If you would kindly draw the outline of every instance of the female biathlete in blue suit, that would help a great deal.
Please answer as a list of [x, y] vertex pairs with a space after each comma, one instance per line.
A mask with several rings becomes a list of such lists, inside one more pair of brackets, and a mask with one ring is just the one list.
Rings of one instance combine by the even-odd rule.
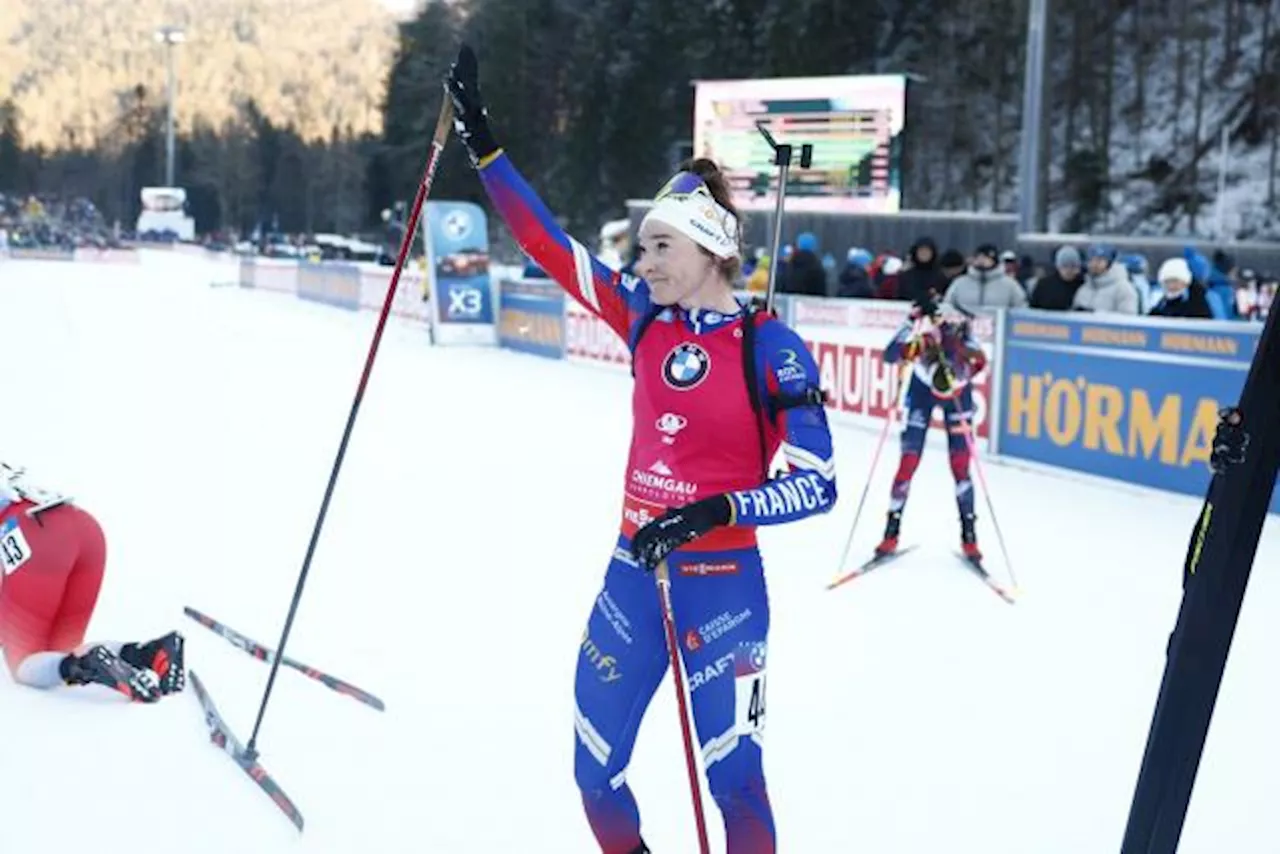
[[[636, 277], [611, 271], [562, 230], [495, 141], [479, 94], [475, 56], [464, 46], [446, 81], [457, 128], [492, 202], [529, 258], [630, 345], [634, 373], [633, 428], [617, 545], [581, 640], [575, 690], [576, 776], [591, 827], [604, 854], [640, 854], [648, 851], [641, 837], [638, 808], [624, 777], [640, 721], [669, 664], [660, 602], [650, 570], [667, 561], [679, 642], [709, 789], [723, 815], [729, 854], [772, 854], [777, 845], [762, 767], [768, 601], [755, 529], [829, 511], [836, 499], [832, 445], [814, 362], [799, 336], [776, 319], [744, 309], [732, 293], [741, 258], [739, 221], [722, 174], [710, 160], [692, 161], [666, 184], [640, 227]], [[769, 480], [768, 465], [781, 449], [789, 472]]]

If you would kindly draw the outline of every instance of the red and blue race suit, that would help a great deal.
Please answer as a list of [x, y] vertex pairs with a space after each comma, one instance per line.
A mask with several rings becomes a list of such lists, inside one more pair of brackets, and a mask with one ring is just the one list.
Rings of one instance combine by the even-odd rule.
[[[925, 347], [909, 321], [897, 332], [884, 351], [884, 360], [889, 363], [908, 362], [911, 369], [904, 409], [904, 425], [901, 435], [901, 459], [891, 487], [890, 512], [900, 512], [905, 507], [913, 478], [923, 452], [928, 427], [936, 408], [941, 407], [948, 436], [949, 461], [955, 484], [956, 505], [961, 516], [972, 516], [974, 512], [974, 491], [970, 473], [973, 409], [971, 381], [985, 367], [986, 357], [967, 325], [948, 322], [934, 327], [928, 334], [935, 343], [933, 347]], [[944, 392], [938, 389], [934, 379], [941, 367], [940, 358], [952, 373]]]
[[[832, 442], [823, 405], [810, 403], [759, 416], [752, 403], [774, 396], [802, 396], [817, 389], [818, 370], [800, 337], [778, 320], [753, 313], [757, 389], [749, 389], [743, 351], [745, 310], [733, 314], [654, 307], [645, 281], [610, 270], [561, 229], [503, 152], [498, 152], [481, 164], [480, 173], [489, 196], [527, 255], [586, 309], [607, 323], [631, 348], [634, 373], [633, 432], [623, 491], [618, 542], [580, 643], [575, 689], [576, 775], [590, 824], [604, 854], [630, 854], [641, 846], [639, 813], [625, 776], [640, 721], [669, 664], [660, 603], [652, 577], [637, 567], [628, 545], [636, 530], [668, 509], [719, 494], [730, 496], [735, 514], [733, 525], [716, 529], [670, 555], [671, 594], [696, 731], [712, 795], [723, 815], [729, 854], [763, 854], [776, 851], [774, 826], [762, 769], [768, 600], [756, 535], [757, 526], [789, 522], [831, 510], [837, 497]], [[770, 480], [764, 474], [780, 450], [790, 470]]]

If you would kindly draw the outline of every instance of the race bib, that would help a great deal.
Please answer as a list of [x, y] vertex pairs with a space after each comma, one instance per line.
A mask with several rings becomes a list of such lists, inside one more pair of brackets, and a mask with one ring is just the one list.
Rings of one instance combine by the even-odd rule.
[[0, 565], [5, 575], [11, 574], [28, 561], [31, 555], [31, 550], [16, 519], [11, 519], [0, 525]]
[[754, 736], [758, 738], [762, 735], [765, 723], [766, 664], [766, 642], [747, 642], [739, 645], [735, 654], [735, 703], [736, 731], [739, 736]]

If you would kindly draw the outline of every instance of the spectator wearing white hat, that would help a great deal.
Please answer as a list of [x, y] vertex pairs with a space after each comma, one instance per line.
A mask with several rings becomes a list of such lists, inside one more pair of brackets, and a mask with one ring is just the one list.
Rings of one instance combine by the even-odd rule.
[[1194, 282], [1189, 265], [1183, 258], [1173, 257], [1163, 262], [1158, 272], [1158, 282], [1164, 291], [1164, 295], [1150, 311], [1151, 316], [1211, 319], [1213, 315], [1203, 286]]
[[632, 254], [632, 245], [630, 231], [630, 221], [626, 219], [619, 219], [605, 223], [599, 231], [599, 245], [598, 258], [613, 270], [621, 270], [628, 262]]
[[999, 260], [1004, 271], [1007, 276], [1015, 280], [1019, 280], [1019, 259], [1017, 253], [1011, 250], [1005, 250], [1000, 253]]
[[875, 278], [875, 286], [876, 294], [879, 299], [892, 300], [900, 299], [900, 278], [903, 268], [903, 261], [898, 257], [890, 255], [883, 259], [879, 270]]

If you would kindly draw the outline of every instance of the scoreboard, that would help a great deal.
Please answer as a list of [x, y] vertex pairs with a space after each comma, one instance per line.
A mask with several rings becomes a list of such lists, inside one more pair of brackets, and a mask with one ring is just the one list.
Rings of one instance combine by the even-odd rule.
[[[777, 167], [772, 164], [773, 151], [756, 127], [761, 120], [778, 143], [792, 143], [795, 152], [788, 182], [787, 208], [793, 211], [862, 212], [897, 212], [901, 205], [901, 135], [904, 129], [906, 78], [900, 75], [858, 75], [822, 77], [695, 81], [694, 156], [714, 158], [728, 174], [740, 209], [770, 209], [776, 201]], [[813, 145], [812, 168], [799, 170], [799, 147], [805, 142]]]

